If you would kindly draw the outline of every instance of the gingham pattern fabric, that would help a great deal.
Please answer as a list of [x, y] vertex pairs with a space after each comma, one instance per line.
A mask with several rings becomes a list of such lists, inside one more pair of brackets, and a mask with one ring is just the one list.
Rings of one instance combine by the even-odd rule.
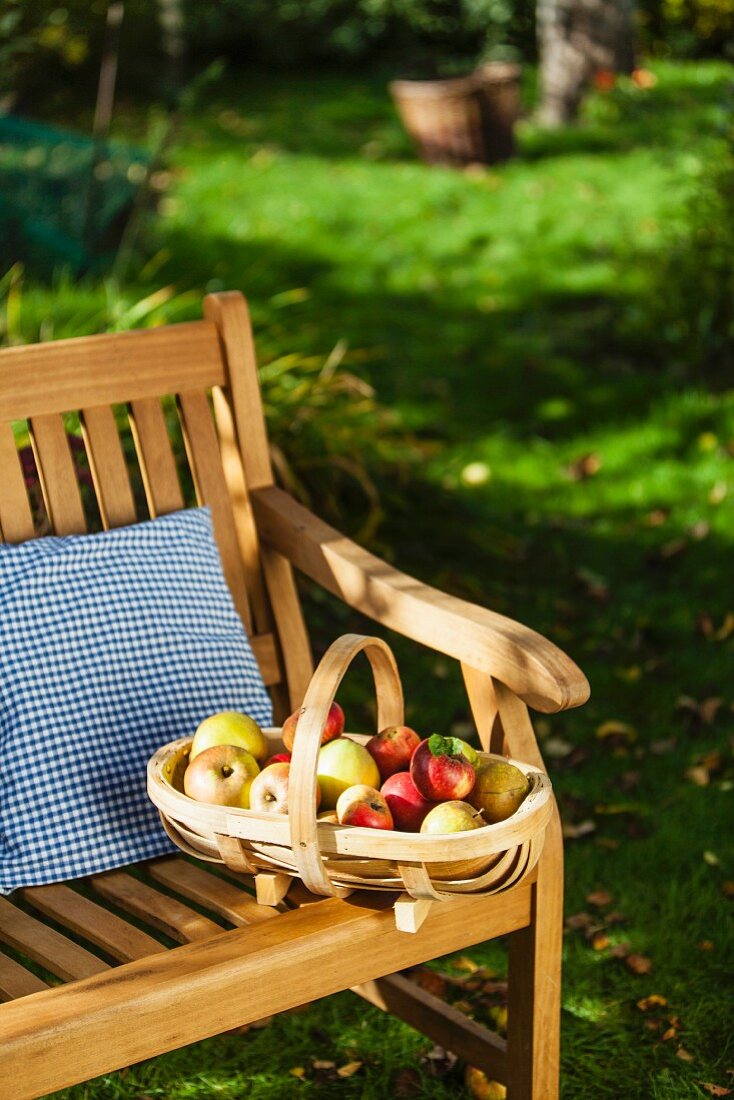
[[154, 751], [164, 743], [193, 733], [202, 719], [221, 710], [240, 710], [266, 725], [271, 723], [270, 701], [223, 575], [208, 508], [174, 513], [148, 522], [93, 535], [39, 538], [17, 546], [0, 545], [0, 892], [91, 874], [174, 850], [146, 793], [146, 763]]

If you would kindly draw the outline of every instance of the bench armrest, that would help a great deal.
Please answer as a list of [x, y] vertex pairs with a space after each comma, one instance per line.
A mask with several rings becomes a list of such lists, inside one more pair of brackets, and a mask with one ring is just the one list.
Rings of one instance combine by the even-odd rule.
[[301, 571], [350, 606], [391, 629], [500, 680], [532, 708], [549, 713], [581, 705], [589, 697], [589, 682], [570, 658], [538, 633], [504, 616], [476, 606], [419, 582], [389, 565], [324, 523], [279, 488], [270, 486], [251, 491], [252, 504], [260, 537]]

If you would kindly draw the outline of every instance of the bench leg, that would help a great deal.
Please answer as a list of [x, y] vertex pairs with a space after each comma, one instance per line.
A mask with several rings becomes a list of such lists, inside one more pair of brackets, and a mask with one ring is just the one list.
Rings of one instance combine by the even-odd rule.
[[534, 889], [532, 925], [509, 935], [509, 991], [507, 1057], [507, 1100], [557, 1100], [559, 1087], [561, 960], [563, 928], [563, 857], [560, 821], [557, 811], [548, 827], [544, 850], [539, 862], [537, 882]]

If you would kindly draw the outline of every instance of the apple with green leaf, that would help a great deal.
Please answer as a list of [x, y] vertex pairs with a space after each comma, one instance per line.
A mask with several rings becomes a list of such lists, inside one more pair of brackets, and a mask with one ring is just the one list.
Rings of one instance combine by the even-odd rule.
[[417, 789], [424, 798], [432, 801], [459, 800], [465, 799], [474, 786], [476, 773], [463, 751], [463, 743], [457, 738], [433, 734], [419, 744], [413, 755], [410, 766], [410, 774]]

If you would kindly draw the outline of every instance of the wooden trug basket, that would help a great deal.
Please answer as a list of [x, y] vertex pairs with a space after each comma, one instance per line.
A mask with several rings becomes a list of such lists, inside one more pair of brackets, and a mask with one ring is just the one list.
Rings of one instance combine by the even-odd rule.
[[[301, 708], [292, 753], [288, 814], [259, 812], [198, 802], [183, 794], [183, 780], [192, 738], [180, 739], [159, 749], [148, 764], [148, 794], [159, 810], [167, 835], [186, 853], [208, 861], [225, 864], [232, 871], [254, 874], [259, 902], [277, 905], [297, 876], [313, 894], [342, 897], [358, 889], [402, 892], [395, 905], [397, 928], [416, 932], [433, 902], [447, 900], [460, 895], [483, 895], [503, 891], [519, 883], [534, 867], [542, 850], [546, 826], [552, 813], [551, 783], [546, 775], [531, 765], [511, 760], [530, 780], [530, 791], [517, 811], [506, 821], [444, 836], [343, 826], [316, 818], [317, 760], [327, 716], [343, 676], [356, 655], [364, 651], [372, 666], [377, 698], [377, 729], [404, 724], [403, 692], [395, 660], [390, 648], [380, 638], [349, 634], [334, 641], [314, 673]], [[264, 730], [274, 753], [283, 749], [279, 729]], [[370, 738], [348, 733], [356, 741], [365, 742]]]

